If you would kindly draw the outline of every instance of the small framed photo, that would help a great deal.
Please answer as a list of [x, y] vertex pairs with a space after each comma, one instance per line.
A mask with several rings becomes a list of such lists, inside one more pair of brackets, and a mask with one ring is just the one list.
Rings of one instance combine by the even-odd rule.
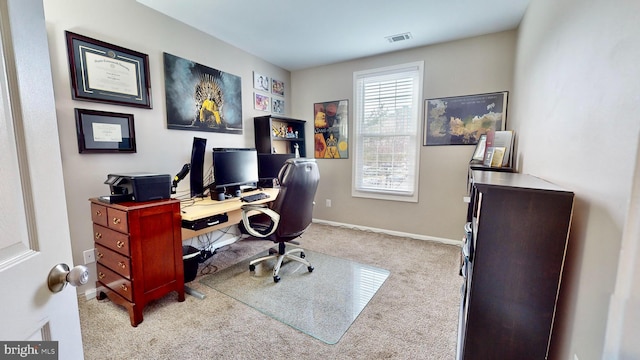
[[254, 93], [254, 107], [256, 110], [265, 111], [269, 111], [270, 109], [270, 97], [258, 93]]
[[254, 89], [262, 91], [269, 92], [270, 86], [270, 78], [267, 76], [254, 72], [253, 75], [254, 85]]
[[283, 97], [285, 96], [285, 83], [282, 81], [274, 79], [272, 79], [271, 86], [271, 90], [272, 94], [273, 94]]
[[132, 114], [117, 113], [75, 108], [75, 113], [78, 145], [79, 153], [135, 153], [136, 149], [134, 125], [134, 118]]
[[76, 100], [91, 101], [151, 109], [151, 89], [149, 75], [148, 55], [74, 33], [65, 30], [71, 78], [72, 98]]
[[284, 114], [285, 110], [285, 105], [284, 100], [280, 99], [273, 98], [272, 101], [272, 112], [276, 114], [280, 114], [280, 115]]
[[486, 144], [486, 134], [481, 134], [473, 154], [472, 159], [473, 162], [483, 162], [485, 156]]

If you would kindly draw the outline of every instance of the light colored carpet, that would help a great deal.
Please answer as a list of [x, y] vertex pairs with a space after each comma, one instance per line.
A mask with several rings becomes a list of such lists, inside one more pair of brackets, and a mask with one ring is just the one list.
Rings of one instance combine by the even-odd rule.
[[[337, 344], [329, 345], [290, 327], [230, 297], [202, 284], [196, 279], [188, 285], [205, 294], [207, 299], [201, 300], [190, 296], [182, 303], [177, 302], [177, 295], [173, 293], [148, 305], [144, 311], [144, 321], [135, 328], [130, 326], [128, 314], [123, 308], [106, 300], [80, 300], [80, 315], [85, 355], [86, 359], [279, 359], [292, 358], [315, 359], [454, 359], [455, 353], [461, 280], [458, 274], [460, 249], [454, 246], [363, 231], [313, 224], [306, 232], [300, 242], [302, 248], [386, 269], [392, 273]], [[271, 247], [273, 243], [253, 240], [243, 240], [219, 250], [210, 260], [214, 271], [218, 271]]]
[[[322, 341], [329, 344], [337, 343], [387, 278], [390, 271], [379, 268], [305, 249], [306, 258], [317, 271], [308, 272], [307, 266], [295, 261], [285, 261], [280, 269], [281, 280], [276, 284], [273, 280], [273, 270], [277, 259], [269, 259], [255, 265], [255, 271], [248, 271], [250, 261], [269, 255], [266, 251], [220, 271], [202, 278], [201, 282], [250, 306], [257, 310]], [[291, 244], [289, 249], [300, 248]]]

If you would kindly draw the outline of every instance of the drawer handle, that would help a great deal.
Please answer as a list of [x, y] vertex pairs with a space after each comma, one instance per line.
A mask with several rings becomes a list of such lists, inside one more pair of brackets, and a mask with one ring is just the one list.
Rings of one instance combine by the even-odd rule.
[[118, 263], [119, 267], [123, 269], [126, 269], [126, 265], [125, 263], [121, 261], [121, 262]]
[[121, 220], [120, 218], [116, 218], [114, 217], [112, 221], [114, 225], [120, 224]]
[[101, 281], [105, 276], [105, 274], [101, 272], [98, 273], [98, 277]]
[[95, 235], [95, 239], [99, 239], [98, 240], [102, 238], [102, 234], [100, 232], [96, 232]]
[[99, 252], [98, 251], [96, 255], [98, 259], [100, 259], [104, 256], [103, 253]]
[[126, 243], [122, 241], [118, 241], [117, 240], [116, 245], [119, 248], [123, 248], [125, 244]]
[[103, 215], [101, 211], [99, 210], [98, 209], [95, 213], [96, 216], [102, 216]]
[[128, 293], [128, 286], [124, 284], [120, 284], [122, 285], [120, 286], [123, 291], [127, 291]]

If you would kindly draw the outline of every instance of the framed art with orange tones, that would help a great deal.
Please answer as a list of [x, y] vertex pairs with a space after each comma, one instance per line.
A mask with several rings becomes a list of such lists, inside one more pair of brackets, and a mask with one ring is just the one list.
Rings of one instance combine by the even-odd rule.
[[347, 159], [349, 155], [348, 136], [348, 100], [333, 101], [318, 103], [314, 103], [314, 153], [316, 159]]

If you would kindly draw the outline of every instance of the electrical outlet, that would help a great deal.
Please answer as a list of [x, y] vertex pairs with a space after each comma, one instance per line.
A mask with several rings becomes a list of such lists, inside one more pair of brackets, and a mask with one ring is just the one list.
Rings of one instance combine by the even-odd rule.
[[88, 249], [90, 250], [85, 250], [83, 253], [84, 260], [84, 264], [87, 264], [95, 262], [95, 254], [94, 249]]
[[326, 207], [330, 207], [332, 206], [331, 203], [331, 199], [326, 199]]

